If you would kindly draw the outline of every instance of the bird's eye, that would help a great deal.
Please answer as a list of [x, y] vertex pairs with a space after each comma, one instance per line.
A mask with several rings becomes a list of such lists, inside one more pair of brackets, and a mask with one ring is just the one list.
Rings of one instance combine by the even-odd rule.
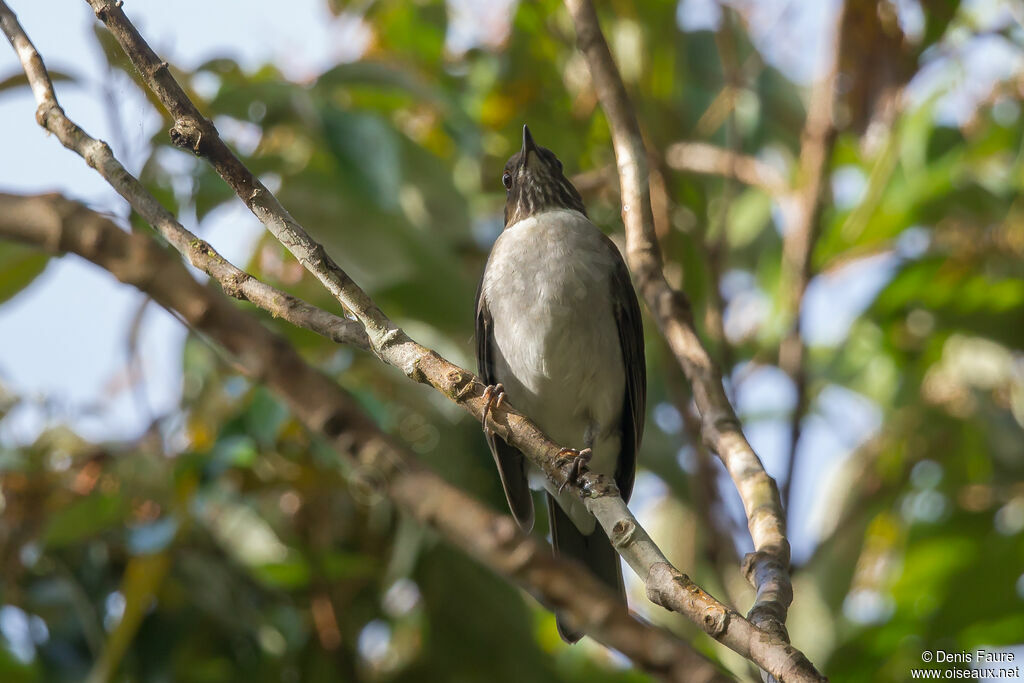
[[507, 171], [503, 173], [502, 180], [503, 184], [506, 189], [511, 189], [512, 183], [512, 175]]
[[555, 160], [557, 167], [560, 173], [563, 169], [563, 165], [559, 158], [558, 160], [557, 157]]

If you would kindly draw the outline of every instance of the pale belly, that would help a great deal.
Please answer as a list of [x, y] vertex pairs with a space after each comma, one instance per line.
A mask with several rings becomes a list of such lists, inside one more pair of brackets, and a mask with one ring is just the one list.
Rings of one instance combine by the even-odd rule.
[[[625, 388], [625, 374], [617, 327], [610, 296], [610, 276], [614, 261], [597, 229], [577, 212], [557, 211], [530, 218], [505, 231], [493, 249], [482, 285], [493, 322], [493, 349], [496, 379], [504, 384], [509, 403], [527, 414], [556, 442], [569, 447], [593, 449], [592, 469], [613, 477], [620, 450], [621, 417]], [[595, 520], [572, 493], [557, 494], [547, 479], [531, 477], [531, 483], [540, 483], [554, 494], [579, 529], [585, 533], [592, 532]]]

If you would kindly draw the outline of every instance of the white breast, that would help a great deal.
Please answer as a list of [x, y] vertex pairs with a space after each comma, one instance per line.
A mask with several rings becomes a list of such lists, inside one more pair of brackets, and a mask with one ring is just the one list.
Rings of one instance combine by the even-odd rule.
[[[611, 298], [611, 277], [618, 255], [586, 216], [571, 210], [554, 210], [528, 218], [506, 229], [494, 244], [484, 275], [482, 290], [493, 321], [492, 350], [497, 378], [504, 384], [510, 403], [530, 416], [550, 436], [559, 443], [578, 448], [593, 447], [592, 469], [612, 475], [619, 454], [621, 414], [626, 385], [622, 354]], [[593, 528], [593, 520], [576, 501], [559, 501], [584, 533]]]

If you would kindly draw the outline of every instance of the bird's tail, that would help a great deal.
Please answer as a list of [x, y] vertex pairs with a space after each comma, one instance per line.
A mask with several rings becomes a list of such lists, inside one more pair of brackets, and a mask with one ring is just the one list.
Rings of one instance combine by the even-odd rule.
[[[596, 525], [594, 530], [589, 536], [580, 532], [552, 495], [548, 492], [546, 496], [550, 529], [555, 555], [574, 559], [586, 565], [600, 580], [606, 584], [625, 601], [625, 593], [619, 556], [612, 546], [600, 525]], [[567, 643], [576, 643], [584, 633], [570, 630], [561, 617], [556, 613], [556, 622], [559, 634]]]

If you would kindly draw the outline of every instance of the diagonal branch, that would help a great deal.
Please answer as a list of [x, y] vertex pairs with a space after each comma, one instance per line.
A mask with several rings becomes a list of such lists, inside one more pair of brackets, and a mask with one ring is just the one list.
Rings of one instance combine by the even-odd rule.
[[[327, 376], [305, 362], [290, 344], [219, 294], [194, 280], [180, 261], [143, 234], [122, 232], [113, 222], [82, 205], [55, 195], [24, 197], [0, 194], [0, 236], [35, 245], [53, 253], [72, 251], [106, 269], [122, 281], [139, 288], [199, 332], [228, 350], [244, 373], [263, 382], [286, 400], [294, 416], [328, 440], [342, 459], [352, 463], [357, 474], [354, 484], [390, 498], [397, 506], [500, 575], [518, 584], [547, 606], [558, 610], [600, 641], [624, 653], [640, 667], [668, 681], [722, 681], [730, 680], [683, 642], [665, 632], [631, 617], [616, 597], [582, 566], [553, 557], [544, 543], [522, 532], [509, 516], [496, 513], [417, 463], [415, 457], [378, 429], [350, 395]], [[6, 22], [8, 10], [0, 1], [0, 15]]]
[[[703, 441], [719, 455], [739, 491], [756, 551], [744, 560], [745, 573], [757, 589], [756, 601], [748, 616], [764, 633], [784, 641], [789, 639], [784, 625], [792, 594], [789, 572], [790, 549], [785, 534], [785, 521], [777, 488], [743, 434], [740, 423], [724, 391], [720, 373], [695, 332], [689, 302], [681, 292], [674, 291], [664, 278], [661, 255], [653, 224], [645, 149], [638, 122], [623, 82], [602, 33], [594, 7], [588, 0], [565, 0], [575, 24], [579, 49], [588, 61], [595, 88], [610, 125], [620, 179], [628, 261], [642, 295], [691, 384], [700, 414]], [[799, 651], [793, 650], [787, 675], [799, 675], [811, 681], [822, 677]], [[763, 666], [764, 670], [783, 680], [790, 680]]]

